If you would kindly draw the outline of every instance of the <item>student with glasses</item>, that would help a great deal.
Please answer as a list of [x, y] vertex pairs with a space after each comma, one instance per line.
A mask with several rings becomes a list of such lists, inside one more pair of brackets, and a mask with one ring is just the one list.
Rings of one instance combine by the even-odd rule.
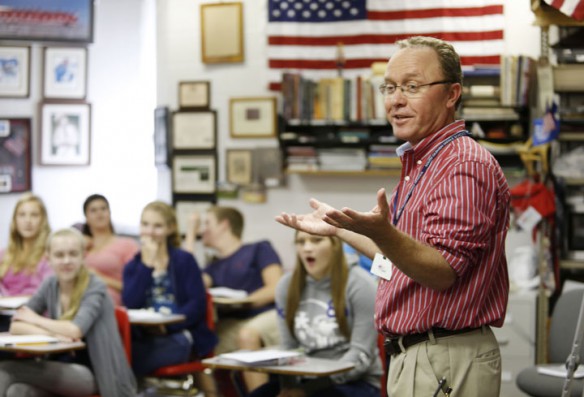
[[401, 177], [388, 201], [384, 188], [377, 191], [377, 204], [371, 211], [361, 212], [345, 207], [339, 210], [313, 198], [310, 202], [313, 212], [302, 215], [283, 213], [275, 219], [283, 224], [309, 233], [337, 237], [374, 259], [373, 270], [380, 278], [376, 297], [375, 326], [386, 338], [386, 351], [391, 357], [387, 384], [389, 395], [434, 395], [440, 386], [443, 396], [450, 388], [457, 396], [498, 396], [501, 382], [501, 362], [499, 346], [489, 326], [501, 327], [505, 317], [509, 286], [504, 246], [509, 220], [510, 193], [502, 170], [495, 158], [467, 134], [464, 120], [455, 120], [455, 112], [461, 100], [462, 74], [459, 56], [450, 44], [431, 37], [412, 37], [396, 43], [398, 49], [388, 62], [381, 91], [385, 98], [386, 112], [395, 136], [406, 142], [397, 150], [403, 164]]

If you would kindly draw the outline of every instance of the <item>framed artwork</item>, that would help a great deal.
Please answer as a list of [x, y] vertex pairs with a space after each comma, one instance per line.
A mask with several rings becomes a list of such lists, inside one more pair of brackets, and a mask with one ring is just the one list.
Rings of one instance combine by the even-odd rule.
[[252, 97], [248, 98], [230, 98], [230, 135], [234, 138], [271, 138], [276, 136], [277, 126], [276, 97]]
[[26, 46], [24, 47], [0, 46], [0, 97], [11, 98], [28, 98], [30, 91], [30, 47]]
[[210, 105], [210, 81], [188, 81], [188, 82], [179, 82], [179, 107], [182, 109], [208, 109]]
[[23, 192], [31, 190], [31, 118], [2, 118], [0, 121], [0, 193], [6, 193]]
[[173, 113], [172, 118], [173, 125], [172, 128], [172, 149], [214, 149], [216, 145], [216, 129], [217, 123], [215, 111], [179, 111]]
[[41, 135], [40, 164], [45, 165], [90, 165], [90, 149], [91, 105], [87, 103], [41, 103]]
[[181, 234], [186, 233], [188, 226], [188, 221], [190, 217], [193, 213], [199, 213], [201, 216], [201, 221], [207, 211], [215, 203], [208, 201], [194, 201], [178, 200], [175, 204], [175, 211], [177, 219], [179, 231]]
[[247, 185], [251, 183], [253, 179], [253, 149], [228, 149], [226, 152], [226, 175], [227, 182], [240, 185]]
[[214, 193], [216, 190], [216, 160], [215, 156], [207, 155], [175, 155], [173, 159], [172, 173], [173, 177], [173, 193], [180, 193], [190, 194], [200, 193]]
[[230, 2], [226, 3], [202, 4], [200, 9], [201, 21], [201, 33], [202, 63], [236, 63], [244, 61], [243, 30], [243, 4], [240, 2]]
[[157, 107], [154, 112], [154, 140], [155, 162], [155, 166], [165, 166], [169, 165], [170, 152], [169, 148], [170, 136], [169, 107]]
[[45, 99], [84, 99], [86, 96], [87, 82], [87, 49], [83, 47], [71, 47], [67, 48], [63, 47], [44, 47], [44, 54], [43, 81], [43, 95]]
[[0, 7], [2, 11], [0, 25], [0, 40], [43, 41], [73, 42], [82, 43], [91, 43], [93, 38], [94, 0], [61, 0], [57, 1], [35, 0], [0, 0]]
[[254, 163], [254, 170], [255, 179], [267, 187], [277, 187], [284, 186], [286, 181], [285, 175], [283, 171], [282, 151], [278, 148], [269, 148], [254, 148], [254, 157], [256, 160]]

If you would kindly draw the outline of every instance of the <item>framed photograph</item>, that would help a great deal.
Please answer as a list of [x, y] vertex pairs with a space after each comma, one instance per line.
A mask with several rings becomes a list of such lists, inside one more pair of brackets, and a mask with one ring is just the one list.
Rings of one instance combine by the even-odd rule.
[[44, 52], [43, 83], [43, 95], [45, 99], [84, 99], [86, 96], [87, 82], [87, 49], [83, 47], [71, 47], [67, 48], [45, 47]]
[[217, 124], [215, 111], [186, 112], [184, 111], [173, 112], [172, 141], [172, 149], [214, 149], [216, 145], [216, 130]]
[[40, 164], [45, 165], [90, 165], [90, 149], [91, 105], [87, 103], [41, 103], [41, 137]]
[[172, 175], [173, 173], [173, 193], [193, 194], [198, 193], [214, 193], [216, 190], [216, 160], [215, 156], [207, 155], [177, 155], [173, 157]]
[[175, 211], [179, 228], [179, 232], [182, 234], [186, 233], [188, 226], [188, 221], [190, 217], [193, 213], [199, 213], [201, 221], [204, 219], [204, 215], [210, 207], [214, 205], [214, 203], [209, 201], [192, 201], [180, 200], [175, 202]]
[[280, 148], [269, 148], [254, 148], [254, 157], [257, 161], [254, 162], [254, 175], [256, 180], [268, 187], [280, 187], [285, 185], [286, 179], [283, 170], [283, 166], [282, 153]]
[[210, 81], [190, 81], [188, 82], [179, 82], [179, 107], [182, 109], [208, 109], [210, 105]]
[[0, 193], [6, 193], [23, 192], [31, 190], [31, 118], [0, 118]]
[[0, 0], [0, 40], [43, 41], [73, 42], [80, 43], [92, 43], [93, 37], [94, 0], [61, 0], [57, 1], [37, 0]]
[[27, 98], [30, 93], [30, 47], [0, 46], [0, 97], [11, 98]]
[[247, 185], [251, 183], [253, 179], [253, 149], [228, 149], [226, 152], [226, 180], [230, 183], [241, 185]]
[[202, 63], [236, 63], [244, 61], [243, 28], [243, 4], [240, 2], [229, 2], [225, 3], [202, 4], [200, 9], [201, 21], [201, 33]]
[[155, 166], [169, 166], [170, 151], [169, 147], [170, 137], [170, 132], [169, 107], [157, 107], [154, 112], [154, 140], [155, 162]]
[[250, 98], [234, 98], [230, 99], [230, 135], [234, 138], [272, 138], [276, 136], [277, 126], [276, 97], [252, 97]]

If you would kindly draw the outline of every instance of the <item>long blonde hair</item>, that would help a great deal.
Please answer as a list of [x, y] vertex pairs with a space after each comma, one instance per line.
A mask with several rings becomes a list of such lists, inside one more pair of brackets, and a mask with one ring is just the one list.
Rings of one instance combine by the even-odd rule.
[[[349, 271], [348, 265], [343, 250], [342, 242], [338, 237], [328, 236], [332, 244], [332, 254], [330, 258], [330, 266], [331, 288], [332, 300], [339, 329], [343, 336], [350, 339], [350, 330], [347, 322], [345, 294]], [[291, 279], [288, 291], [285, 313], [286, 323], [291, 334], [294, 334], [294, 322], [297, 310], [299, 306], [302, 292], [305, 286], [307, 273], [299, 256], [297, 254], [296, 264]]]
[[[3, 277], [10, 268], [14, 273], [25, 272], [29, 274], [34, 273], [39, 262], [45, 254], [46, 243], [50, 230], [46, 208], [41, 198], [31, 193], [25, 193], [20, 197], [15, 206], [10, 226], [8, 246], [1, 264], [0, 265], [0, 277]], [[38, 233], [31, 248], [25, 251], [24, 246], [24, 240], [18, 231], [16, 222], [17, 212], [22, 205], [29, 202], [37, 203], [41, 213], [41, 222]]]
[[[60, 320], [72, 320], [75, 316], [79, 308], [83, 296], [89, 284], [90, 278], [90, 274], [83, 262], [80, 268], [75, 281], [73, 290], [70, 299], [70, 304], [68, 310], [61, 315]], [[47, 255], [50, 259], [51, 244], [54, 238], [59, 237], [72, 237], [78, 240], [81, 251], [81, 260], [83, 261], [85, 250], [85, 240], [82, 234], [77, 229], [71, 228], [64, 228], [51, 233], [47, 241]]]

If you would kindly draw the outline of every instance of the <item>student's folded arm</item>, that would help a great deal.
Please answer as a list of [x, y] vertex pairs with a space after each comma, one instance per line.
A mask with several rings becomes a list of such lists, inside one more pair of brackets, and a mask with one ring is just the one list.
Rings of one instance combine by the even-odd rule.
[[274, 302], [275, 292], [276, 287], [283, 273], [282, 266], [279, 264], [274, 263], [267, 266], [262, 270], [262, 277], [264, 284], [264, 286], [251, 293], [248, 298], [251, 303], [252, 307], [261, 307], [270, 304]]

